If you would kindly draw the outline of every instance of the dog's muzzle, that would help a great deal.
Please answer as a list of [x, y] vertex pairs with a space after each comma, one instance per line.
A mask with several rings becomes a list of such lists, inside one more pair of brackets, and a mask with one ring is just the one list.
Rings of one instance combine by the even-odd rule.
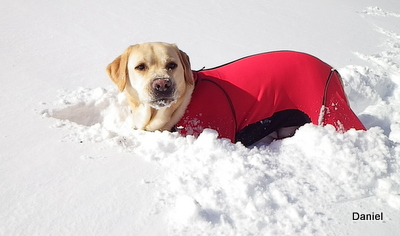
[[152, 93], [152, 98], [153, 98], [150, 103], [153, 108], [157, 109], [170, 106], [172, 103], [176, 101], [175, 92], [175, 84], [168, 78], [157, 78], [152, 81], [151, 85]]

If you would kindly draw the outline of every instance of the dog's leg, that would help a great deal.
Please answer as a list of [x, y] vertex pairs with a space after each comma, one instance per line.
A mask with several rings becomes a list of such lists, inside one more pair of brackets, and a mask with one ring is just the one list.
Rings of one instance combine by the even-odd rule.
[[138, 106], [136, 110], [132, 113], [133, 124], [133, 128], [135, 129], [139, 129], [143, 130], [149, 122], [151, 118], [151, 108], [152, 107], [141, 104], [143, 105]]
[[172, 115], [173, 110], [172, 109], [162, 108], [161, 109], [155, 110], [155, 112], [149, 123], [146, 125], [145, 130], [150, 131], [160, 130], [161, 131], [167, 130], [169, 129], [164, 127], [168, 122]]
[[298, 110], [285, 110], [276, 113], [271, 117], [250, 125], [239, 131], [236, 135], [236, 141], [240, 141], [246, 146], [252, 145], [260, 140], [263, 143], [271, 143], [275, 139], [280, 139], [293, 136], [297, 128], [311, 121], [308, 116], [304, 113]]
[[300, 127], [298, 126], [293, 126], [289, 127], [286, 127], [282, 128], [277, 131], [277, 139], [282, 139], [287, 137], [291, 137], [295, 134], [296, 130]]
[[253, 144], [255, 146], [264, 145], [268, 145], [278, 138], [278, 136], [277, 132], [273, 132], [271, 133], [260, 140]]

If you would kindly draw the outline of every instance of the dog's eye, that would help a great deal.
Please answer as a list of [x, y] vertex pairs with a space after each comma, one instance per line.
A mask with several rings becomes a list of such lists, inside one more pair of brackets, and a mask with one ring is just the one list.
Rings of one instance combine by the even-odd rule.
[[142, 71], [146, 69], [146, 65], [144, 64], [140, 64], [134, 68], [137, 70], [138, 70]]
[[172, 62], [168, 63], [166, 67], [168, 70], [172, 70], [176, 68], [178, 66], [175, 62]]

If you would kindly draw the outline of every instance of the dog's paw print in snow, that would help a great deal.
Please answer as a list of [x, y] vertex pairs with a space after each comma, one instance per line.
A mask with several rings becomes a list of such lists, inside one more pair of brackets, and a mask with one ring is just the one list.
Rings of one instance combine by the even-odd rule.
[[[362, 16], [375, 19], [384, 17], [387, 20], [383, 21], [378, 21], [381, 23], [372, 23], [376, 31], [386, 37], [381, 45], [378, 45], [385, 50], [384, 51], [370, 55], [366, 55], [362, 53], [356, 53], [360, 58], [370, 62], [376, 67], [382, 71], [386, 71], [390, 74], [395, 73], [399, 76], [400, 62], [400, 32], [397, 28], [393, 28], [392, 25], [398, 25], [400, 13], [390, 12], [383, 9], [379, 7], [368, 7], [367, 9], [361, 12]], [[387, 22], [391, 22], [393, 24], [387, 24]]]
[[75, 140], [98, 142], [114, 138], [119, 133], [130, 130], [129, 117], [130, 112], [124, 94], [120, 93], [114, 89], [108, 90], [104, 88], [98, 88], [92, 89], [84, 88], [80, 88], [72, 92], [61, 91], [59, 95], [60, 99], [54, 103], [55, 108], [49, 109], [42, 111], [43, 116], [57, 119], [55, 127], [66, 127], [73, 132], [68, 136]]
[[[392, 27], [392, 25], [397, 25], [400, 17], [400, 13], [391, 12], [379, 7], [374, 6], [360, 12], [361, 15], [367, 19], [386, 18], [381, 21], [371, 21], [376, 32], [380, 33], [384, 39], [383, 43], [379, 47], [383, 51], [372, 54], [367, 54], [359, 52], [354, 52], [358, 57], [367, 62], [367, 66], [350, 65], [343, 68], [339, 69], [343, 79], [345, 90], [352, 108], [359, 117], [367, 129], [376, 126], [381, 127], [386, 135], [393, 141], [400, 142], [400, 96], [399, 92], [400, 80], [400, 30]], [[391, 21], [393, 24], [386, 24]]]

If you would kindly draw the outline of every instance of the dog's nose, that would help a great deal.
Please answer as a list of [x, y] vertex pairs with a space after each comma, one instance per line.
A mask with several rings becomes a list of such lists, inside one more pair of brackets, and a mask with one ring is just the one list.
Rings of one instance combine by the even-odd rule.
[[155, 79], [152, 83], [152, 88], [160, 92], [164, 92], [168, 91], [171, 87], [172, 83], [170, 79], [158, 78], [159, 79]]

